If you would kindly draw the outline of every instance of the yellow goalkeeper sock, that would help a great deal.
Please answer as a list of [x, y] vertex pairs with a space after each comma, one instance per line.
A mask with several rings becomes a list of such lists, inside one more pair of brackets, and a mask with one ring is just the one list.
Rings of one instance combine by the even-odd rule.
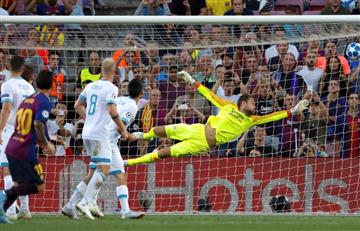
[[150, 163], [154, 162], [161, 159], [159, 157], [157, 151], [154, 152], [146, 154], [143, 156], [133, 159], [131, 159], [127, 160], [127, 165], [130, 166], [141, 164]]
[[143, 134], [143, 138], [147, 140], [157, 137], [157, 135], [155, 133], [153, 128], [151, 128], [149, 132]]

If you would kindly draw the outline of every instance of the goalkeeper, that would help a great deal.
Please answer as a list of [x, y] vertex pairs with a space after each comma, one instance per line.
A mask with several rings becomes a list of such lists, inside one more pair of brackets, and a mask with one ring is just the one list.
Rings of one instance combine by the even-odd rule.
[[253, 126], [283, 119], [300, 113], [308, 108], [309, 104], [309, 100], [302, 100], [293, 108], [287, 111], [280, 111], [262, 116], [255, 116], [256, 108], [255, 100], [249, 95], [242, 95], [239, 99], [236, 105], [233, 103], [217, 96], [207, 88], [200, 83], [196, 81], [186, 71], [181, 71], [177, 75], [187, 82], [195, 86], [198, 92], [220, 110], [218, 115], [209, 117], [206, 124], [194, 124], [190, 125], [184, 124], [177, 124], [154, 127], [148, 133], [136, 132], [131, 134], [129, 140], [134, 141], [140, 139], [148, 140], [157, 137], [165, 137], [176, 140], [183, 141], [169, 147], [165, 147], [135, 159], [128, 159], [125, 163], [126, 166], [130, 166], [147, 163], [151, 163], [167, 157], [180, 157], [190, 155], [199, 155], [206, 152], [210, 149], [219, 145], [229, 142], [238, 138], [246, 131]]

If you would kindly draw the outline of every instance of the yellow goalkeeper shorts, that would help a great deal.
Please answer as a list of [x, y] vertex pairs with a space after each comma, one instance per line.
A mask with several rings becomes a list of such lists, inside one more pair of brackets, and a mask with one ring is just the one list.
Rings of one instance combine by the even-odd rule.
[[189, 155], [200, 155], [209, 150], [209, 146], [206, 140], [205, 129], [205, 124], [194, 124], [190, 125], [186, 124], [175, 124], [173, 125], [166, 125], [165, 127], [166, 133], [168, 138], [182, 141], [170, 147], [172, 157], [177, 157]]

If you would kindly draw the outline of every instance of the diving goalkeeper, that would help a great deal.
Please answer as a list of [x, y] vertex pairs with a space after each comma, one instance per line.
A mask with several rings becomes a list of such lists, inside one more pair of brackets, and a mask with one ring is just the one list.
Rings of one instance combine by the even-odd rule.
[[129, 159], [125, 161], [125, 166], [132, 166], [140, 164], [151, 163], [167, 157], [180, 157], [190, 155], [199, 155], [214, 147], [234, 140], [240, 137], [245, 131], [254, 126], [283, 119], [300, 113], [309, 107], [309, 100], [302, 100], [293, 108], [287, 111], [280, 111], [262, 116], [255, 116], [256, 108], [255, 100], [249, 95], [242, 95], [239, 99], [236, 105], [233, 103], [217, 96], [210, 90], [194, 79], [186, 71], [180, 71], [178, 76], [196, 87], [197, 91], [214, 105], [220, 109], [219, 113], [215, 116], [210, 116], [206, 124], [194, 124], [190, 125], [184, 124], [176, 124], [154, 127], [148, 133], [136, 132], [131, 134], [128, 140], [133, 141], [140, 139], [148, 140], [157, 137], [164, 137], [182, 141], [170, 147], [165, 147], [135, 159]]

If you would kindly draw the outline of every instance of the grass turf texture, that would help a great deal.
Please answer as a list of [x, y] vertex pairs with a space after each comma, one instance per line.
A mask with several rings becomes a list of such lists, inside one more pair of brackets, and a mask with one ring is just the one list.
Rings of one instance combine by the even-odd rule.
[[103, 231], [112, 230], [117, 231], [121, 230], [142, 231], [160, 231], [164, 230], [168, 231], [183, 230], [210, 231], [210, 230], [223, 231], [237, 230], [238, 231], [246, 230], [253, 231], [309, 231], [313, 230], [320, 231], [327, 231], [360, 230], [360, 217], [352, 216], [282, 216], [240, 215], [226, 216], [208, 215], [204, 216], [198, 215], [191, 216], [173, 215], [168, 216], [160, 215], [147, 216], [141, 220], [123, 220], [118, 216], [107, 216], [101, 220], [91, 221], [83, 217], [81, 220], [74, 220], [61, 216], [35, 216], [29, 221], [19, 220], [13, 225], [0, 225], [0, 230], [13, 231], [22, 231], [26, 230], [31, 231], [65, 231], [69, 230], [78, 231], [87, 231], [94, 230]]

